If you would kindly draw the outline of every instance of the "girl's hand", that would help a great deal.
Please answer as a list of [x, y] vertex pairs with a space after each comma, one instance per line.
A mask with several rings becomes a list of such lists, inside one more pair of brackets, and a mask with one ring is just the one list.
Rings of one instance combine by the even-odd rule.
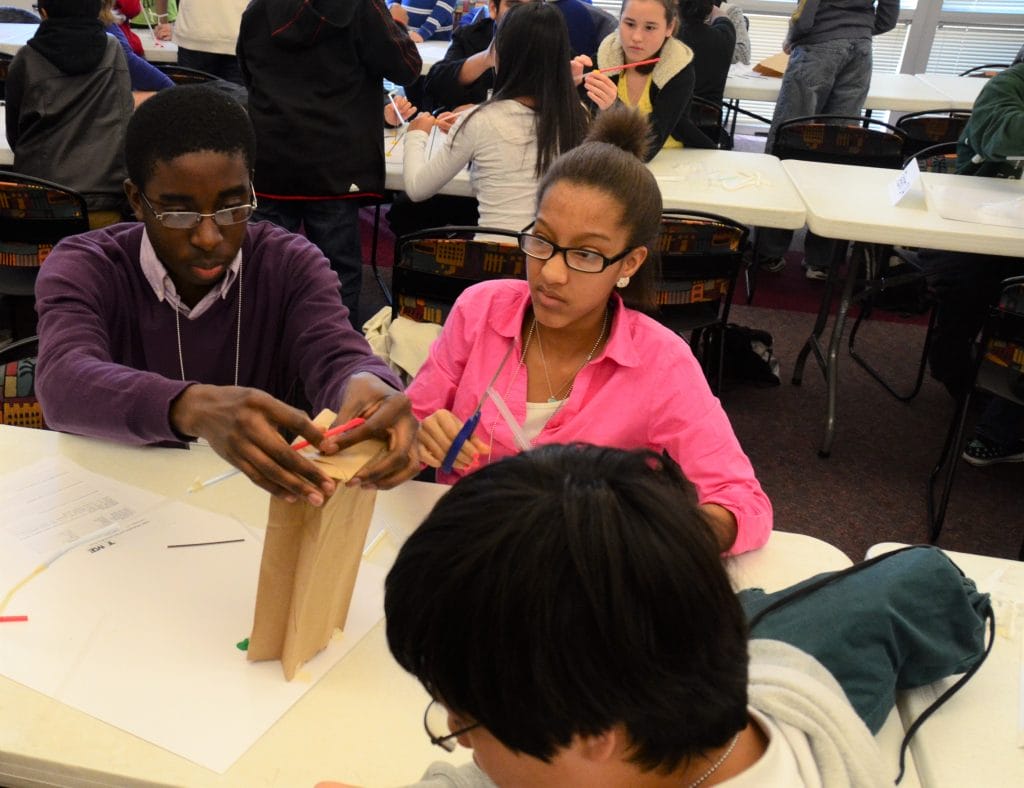
[[438, 114], [436, 120], [438, 126], [443, 133], [447, 134], [461, 115], [465, 112], [477, 105], [469, 104], [457, 106], [454, 110]]
[[[431, 467], [439, 468], [463, 424], [454, 414], [442, 408], [421, 421], [417, 438], [420, 460]], [[489, 453], [488, 447], [474, 435], [461, 447], [454, 464], [454, 468], [460, 471], [465, 471], [475, 464], [480, 455]]]
[[409, 31], [409, 38], [415, 43], [422, 43], [424, 39], [422, 37], [418, 32], [414, 31]]
[[588, 97], [597, 105], [600, 110], [606, 110], [615, 103], [618, 93], [618, 87], [608, 76], [597, 71], [591, 71], [584, 76], [583, 83]]
[[158, 23], [154, 29], [154, 35], [157, 40], [170, 41], [172, 37], [172, 27], [170, 23], [165, 22], [163, 23]]
[[435, 118], [428, 113], [421, 113], [411, 120], [409, 124], [409, 131], [423, 131], [429, 133], [435, 124]]
[[414, 115], [418, 109], [405, 97], [399, 94], [394, 94], [393, 97], [395, 105], [401, 114], [400, 118], [396, 116], [395, 110], [390, 101], [385, 105], [384, 112], [384, 118], [386, 123], [392, 127], [397, 126]]
[[593, 61], [587, 54], [582, 54], [577, 56], [570, 61], [571, 72], [574, 85], [578, 87], [583, 80], [585, 70], [593, 66]]

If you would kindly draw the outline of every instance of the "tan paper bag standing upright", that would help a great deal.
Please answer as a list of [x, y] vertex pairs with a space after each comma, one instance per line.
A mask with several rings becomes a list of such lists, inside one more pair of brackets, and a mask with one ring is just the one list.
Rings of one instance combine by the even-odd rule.
[[[310, 457], [339, 483], [336, 492], [319, 508], [302, 501], [292, 504], [272, 497], [262, 556], [253, 626], [247, 654], [249, 660], [280, 659], [285, 678], [291, 681], [299, 668], [327, 645], [336, 628], [344, 628], [376, 496], [376, 492], [342, 486], [361, 468], [384, 448], [383, 442], [373, 440], [360, 443], [332, 457]], [[321, 426], [322, 413], [315, 422]]]

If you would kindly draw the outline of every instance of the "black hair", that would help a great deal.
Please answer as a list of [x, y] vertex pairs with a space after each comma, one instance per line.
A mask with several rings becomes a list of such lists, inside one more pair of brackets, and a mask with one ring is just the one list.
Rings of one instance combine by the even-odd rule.
[[693, 490], [671, 458], [643, 450], [629, 451], [576, 444], [547, 446], [501, 460], [461, 479], [439, 502], [403, 546], [386, 580], [385, 603], [388, 644], [396, 660], [452, 711], [483, 726], [509, 749], [548, 761], [576, 735], [598, 735], [621, 723], [628, 733], [631, 760], [646, 770], [671, 771], [696, 755], [722, 745], [747, 722], [747, 637], [745, 620], [720, 559], [717, 541], [695, 504]]
[[167, 162], [185, 154], [203, 151], [242, 155], [250, 172], [255, 158], [255, 138], [251, 122], [244, 108], [227, 94], [205, 85], [190, 85], [167, 88], [155, 94], [136, 109], [128, 124], [125, 141], [125, 158], [129, 177], [138, 188], [144, 189], [158, 162]]
[[691, 24], [698, 23], [703, 23], [711, 12], [711, 9], [714, 4], [712, 0], [679, 0], [678, 6], [680, 18], [685, 21]]
[[488, 103], [499, 100], [530, 99], [536, 118], [537, 152], [535, 175], [540, 178], [560, 152], [571, 149], [582, 140], [586, 127], [586, 115], [573, 82], [570, 65], [571, 53], [567, 29], [562, 13], [548, 3], [526, 2], [508, 9], [497, 25], [495, 36], [497, 63], [493, 94]]
[[656, 286], [659, 276], [658, 238], [661, 230], [662, 200], [661, 191], [654, 176], [644, 163], [652, 143], [653, 137], [648, 120], [636, 110], [617, 104], [598, 115], [592, 123], [582, 144], [559, 157], [546, 172], [539, 185], [537, 197], [538, 207], [549, 187], [563, 180], [601, 190], [619, 204], [622, 216], [608, 218], [627, 227], [630, 247], [645, 246], [648, 251], [647, 259], [621, 294], [627, 306], [648, 311], [656, 310]]
[[45, 10], [48, 18], [62, 18], [79, 17], [97, 19], [101, 8], [101, 0], [39, 0], [38, 5], [40, 10]]

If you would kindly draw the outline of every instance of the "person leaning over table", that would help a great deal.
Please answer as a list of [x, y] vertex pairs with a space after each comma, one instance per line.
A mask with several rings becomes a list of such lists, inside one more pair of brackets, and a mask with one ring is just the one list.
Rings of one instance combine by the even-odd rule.
[[442, 761], [431, 765], [415, 788], [536, 788], [544, 786], [659, 788], [721, 785], [733, 788], [872, 788], [886, 785], [882, 753], [834, 677], [811, 655], [779, 639], [748, 639], [747, 623], [717, 552], [718, 545], [694, 503], [692, 489], [675, 463], [656, 453], [575, 445], [545, 447], [504, 460], [456, 483], [403, 545], [384, 584], [388, 647], [397, 662], [418, 679], [433, 699], [424, 720], [430, 742], [453, 752], [456, 744], [473, 749], [473, 763], [457, 767]]
[[495, 393], [502, 398], [530, 445], [583, 441], [622, 448], [645, 448], [670, 454], [697, 488], [700, 508], [717, 535], [720, 550], [738, 554], [764, 545], [772, 529], [772, 507], [687, 342], [635, 308], [653, 305], [657, 263], [653, 256], [661, 226], [662, 201], [658, 183], [643, 162], [649, 131], [646, 120], [635, 111], [617, 107], [599, 115], [583, 144], [558, 157], [539, 182], [535, 220], [519, 238], [526, 257], [527, 281], [504, 279], [475, 284], [459, 297], [408, 392], [421, 426], [418, 438], [422, 461], [438, 468], [462, 426], [490, 389], [472, 440], [460, 449], [452, 474], [438, 473], [438, 481], [450, 482], [483, 464], [517, 452], [520, 445], [495, 404]]
[[[226, 94], [202, 85], [164, 89], [139, 107], [129, 124], [125, 147], [129, 178], [123, 185], [139, 223], [122, 224], [65, 239], [55, 247], [40, 272], [36, 287], [39, 339], [36, 391], [49, 426], [58, 430], [133, 444], [181, 444], [199, 437], [261, 487], [290, 501], [301, 497], [318, 506], [336, 487], [316, 466], [290, 449], [279, 429], [297, 433], [328, 454], [371, 436], [387, 441], [388, 450], [361, 470], [354, 483], [387, 488], [413, 476], [416, 423], [396, 378], [349, 325], [334, 276], [320, 251], [305, 239], [267, 223], [248, 224], [254, 205], [251, 176], [256, 142], [246, 111]], [[344, 420], [361, 415], [367, 422], [341, 437], [324, 438], [305, 413], [281, 401], [304, 393], [316, 411], [331, 407]]]
[[[617, 31], [603, 40], [599, 48], [596, 62], [599, 69], [613, 68], [658, 58], [658, 63], [627, 68], [608, 75], [596, 70], [586, 73], [582, 84], [589, 99], [602, 111], [617, 103], [636, 108], [648, 118], [655, 140], [647, 155], [651, 158], [664, 148], [714, 148], [715, 144], [690, 119], [689, 110], [695, 84], [692, 50], [674, 36], [678, 20], [678, 7], [675, 0], [626, 0], [623, 4]], [[577, 57], [577, 67], [591, 65], [587, 58]]]
[[737, 37], [733, 22], [710, 0], [679, 0], [680, 26], [675, 35], [693, 51], [693, 68], [695, 72], [694, 95], [716, 104], [721, 104]]
[[106, 32], [118, 40], [125, 55], [133, 91], [154, 92], [174, 85], [168, 76], [143, 58], [136, 55], [124, 33], [121, 26], [114, 23], [114, 16], [112, 12], [114, 0], [102, 0], [102, 6], [99, 17], [106, 27]]
[[427, 108], [431, 110], [455, 110], [464, 105], [481, 103], [487, 99], [494, 84], [494, 68], [495, 62], [494, 36], [497, 23], [510, 8], [531, 0], [490, 0], [487, 13], [469, 25], [458, 27], [453, 34], [451, 43], [442, 59], [432, 65], [424, 81], [423, 91], [428, 101]]

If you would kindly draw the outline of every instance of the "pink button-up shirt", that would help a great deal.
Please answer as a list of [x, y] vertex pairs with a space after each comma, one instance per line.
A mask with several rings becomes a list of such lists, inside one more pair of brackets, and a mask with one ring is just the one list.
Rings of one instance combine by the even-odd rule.
[[[534, 444], [583, 442], [626, 449], [667, 450], [697, 488], [699, 503], [717, 503], [733, 513], [737, 521], [737, 537], [729, 553], [737, 554], [763, 546], [772, 529], [772, 508], [717, 399], [712, 394], [701, 369], [687, 344], [677, 335], [644, 314], [625, 308], [616, 294], [610, 336], [602, 352], [578, 373], [570, 396], [534, 440]], [[493, 385], [521, 425], [526, 417], [527, 375], [521, 364], [521, 328], [530, 300], [527, 282], [519, 280], [497, 280], [473, 286], [460, 296], [427, 360], [408, 389], [415, 415], [421, 419], [440, 409], [448, 409], [463, 421], [473, 412], [510, 346], [515, 347]], [[491, 461], [518, 452], [512, 434], [492, 402], [486, 402], [475, 435], [491, 447]], [[438, 473], [439, 480], [451, 483], [458, 476]]]

